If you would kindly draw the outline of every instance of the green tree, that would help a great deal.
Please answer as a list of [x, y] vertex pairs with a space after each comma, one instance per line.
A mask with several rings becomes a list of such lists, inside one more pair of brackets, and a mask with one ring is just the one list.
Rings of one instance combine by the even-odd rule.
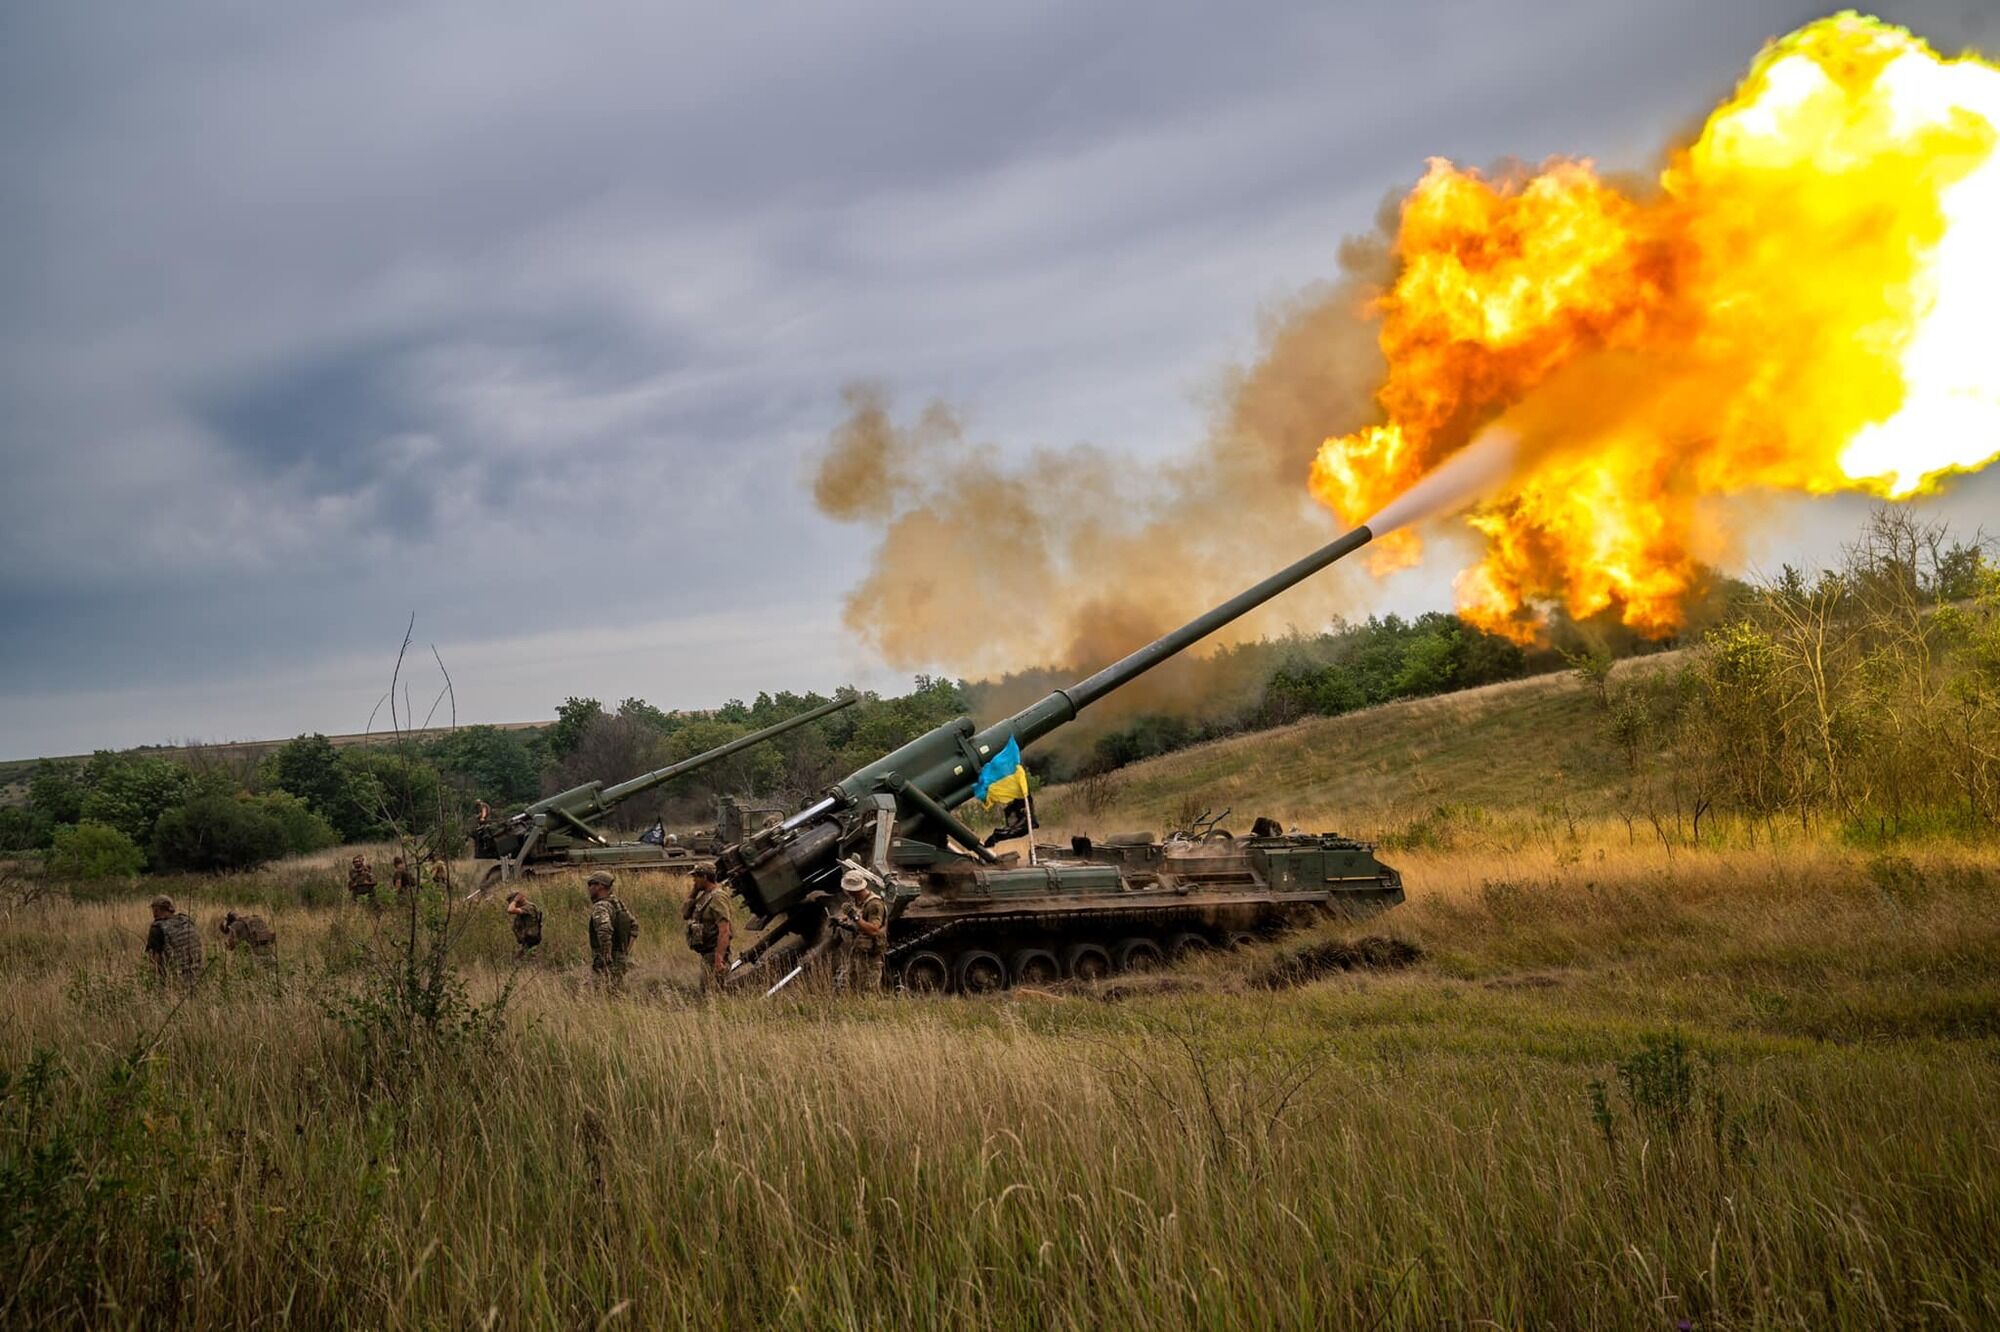
[[304, 801], [308, 807], [347, 837], [358, 836], [363, 829], [354, 825], [352, 794], [349, 790], [349, 772], [339, 763], [339, 752], [326, 736], [316, 733], [297, 737], [280, 747], [268, 762], [270, 783]]
[[151, 849], [151, 861], [158, 870], [200, 873], [241, 870], [255, 867], [286, 854], [289, 849], [287, 827], [271, 809], [252, 800], [205, 792], [166, 812], [159, 819]]
[[134, 756], [101, 752], [90, 761], [94, 782], [80, 809], [82, 820], [110, 825], [120, 830], [137, 846], [150, 842], [159, 817], [187, 797], [195, 782], [192, 772], [182, 764], [154, 755]]
[[596, 699], [571, 696], [557, 709], [557, 720], [547, 731], [547, 748], [552, 759], [559, 762], [571, 756], [581, 744], [591, 722], [605, 713], [602, 704]]
[[53, 824], [75, 823], [81, 818], [83, 801], [89, 792], [83, 766], [75, 762], [56, 760], [43, 760], [37, 764], [29, 780], [29, 808]]
[[136, 843], [120, 829], [106, 824], [86, 820], [76, 824], [59, 826], [54, 831], [48, 863], [49, 872], [58, 878], [93, 879], [128, 877], [138, 874], [145, 865], [144, 854]]
[[30, 850], [48, 846], [55, 826], [47, 817], [38, 811], [27, 807], [9, 806], [0, 808], [0, 851], [12, 852]]
[[445, 788], [437, 767], [411, 754], [369, 747], [354, 747], [340, 752], [341, 767], [349, 774], [349, 797], [353, 802], [352, 818], [362, 829], [360, 836], [387, 837], [399, 831], [416, 835], [426, 835], [438, 826]]
[[339, 844], [340, 836], [330, 823], [314, 811], [301, 799], [286, 792], [274, 791], [244, 798], [244, 803], [261, 810], [276, 821], [283, 833], [285, 854], [305, 854]]
[[464, 727], [441, 740], [433, 750], [436, 763], [444, 773], [458, 780], [475, 795], [497, 805], [532, 800], [539, 792], [539, 776], [532, 752], [519, 733], [488, 725]]

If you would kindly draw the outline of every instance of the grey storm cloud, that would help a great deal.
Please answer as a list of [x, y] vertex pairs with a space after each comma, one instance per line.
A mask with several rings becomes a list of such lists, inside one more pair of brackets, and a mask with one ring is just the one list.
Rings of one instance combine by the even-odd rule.
[[[814, 515], [804, 478], [853, 378], [962, 403], [980, 434], [1022, 449], [1087, 440], [1142, 457], [1170, 457], [1201, 434], [1198, 399], [1253, 342], [1258, 310], [1332, 274], [1338, 245], [1437, 154], [1473, 161], [1577, 151], [1635, 167], [1725, 90], [1761, 41], [1820, 12], [1793, 0], [1746, 3], [1179, 4], [547, 6], [493, 0], [293, 7], [234, 0], [139, 6], [80, 1], [9, 7], [0, 44], [0, 133], [10, 180], [0, 202], [0, 542], [0, 752], [359, 725], [374, 697], [373, 664], [414, 608], [426, 633], [465, 651], [463, 693], [486, 718], [544, 716], [569, 691], [695, 706], [764, 687], [882, 681], [837, 636], [837, 600], [865, 566], [849, 534]], [[1890, 13], [1948, 46], [1996, 40], [1984, 0], [1892, 5]]]

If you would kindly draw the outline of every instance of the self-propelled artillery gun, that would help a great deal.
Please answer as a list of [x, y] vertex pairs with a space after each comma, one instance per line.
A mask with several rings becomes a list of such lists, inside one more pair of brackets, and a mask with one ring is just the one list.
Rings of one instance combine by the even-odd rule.
[[724, 850], [716, 865], [764, 931], [738, 963], [736, 977], [770, 977], [825, 937], [826, 914], [845, 868], [865, 865], [882, 881], [891, 906], [887, 973], [906, 988], [984, 991], [1015, 984], [1096, 977], [1231, 942], [1323, 912], [1377, 910], [1403, 901], [1401, 875], [1378, 861], [1370, 845], [1330, 834], [1265, 833], [1242, 838], [1118, 839], [1099, 846], [1079, 838], [1069, 849], [1043, 857], [996, 856], [954, 811], [972, 797], [981, 769], [1012, 740], [1023, 749], [1079, 716], [1083, 709], [1370, 541], [1373, 534], [1363, 526], [1115, 663], [982, 730], [966, 717], [940, 726], [846, 777], [810, 806]]
[[[610, 785], [596, 780], [541, 799], [516, 814], [477, 825], [472, 832], [478, 892], [514, 878], [567, 869], [659, 870], [685, 872], [713, 861], [714, 839], [683, 847], [668, 841], [612, 841], [601, 828], [607, 816], [626, 800], [851, 706], [858, 696], [849, 694], [677, 763]], [[723, 835], [744, 833], [745, 824], [730, 817], [739, 807], [723, 806]]]

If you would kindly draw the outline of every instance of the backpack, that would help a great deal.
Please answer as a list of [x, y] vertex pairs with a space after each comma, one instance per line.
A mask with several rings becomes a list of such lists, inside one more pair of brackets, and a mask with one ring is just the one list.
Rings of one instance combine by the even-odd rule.
[[719, 941], [719, 922], [707, 915], [706, 910], [711, 903], [716, 889], [711, 889], [689, 902], [689, 916], [686, 921], [686, 938], [688, 947], [695, 952], [705, 954], [713, 952]]
[[619, 954], [626, 952], [639, 935], [639, 925], [636, 919], [617, 897], [609, 899], [612, 909], [613, 951]]

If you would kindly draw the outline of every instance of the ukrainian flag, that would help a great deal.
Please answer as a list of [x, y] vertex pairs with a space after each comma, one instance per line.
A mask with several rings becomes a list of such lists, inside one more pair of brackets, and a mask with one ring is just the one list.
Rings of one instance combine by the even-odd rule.
[[1008, 743], [981, 768], [973, 794], [990, 808], [1027, 796], [1029, 792], [1028, 775], [1022, 763], [1018, 742], [1011, 736]]

